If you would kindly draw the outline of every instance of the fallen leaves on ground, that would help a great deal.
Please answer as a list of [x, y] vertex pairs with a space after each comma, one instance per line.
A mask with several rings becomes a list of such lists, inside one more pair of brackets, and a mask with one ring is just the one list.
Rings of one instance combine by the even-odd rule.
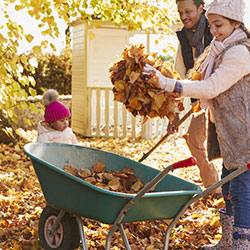
[[[16, 145], [7, 145], [1, 144], [0, 153], [0, 250], [35, 250], [42, 249], [38, 235], [38, 223], [40, 214], [46, 205], [40, 186], [35, 174], [31, 161], [23, 152], [23, 148], [24, 144], [21, 142]], [[217, 242], [221, 236], [219, 216], [218, 209], [224, 206], [223, 199], [215, 199], [210, 196], [202, 198], [198, 201], [191, 204], [176, 226], [172, 231], [170, 240], [169, 249], [199, 249], [206, 244], [213, 244]], [[127, 236], [133, 250], [149, 250], [162, 249], [166, 230], [169, 222], [165, 220], [159, 221], [147, 221], [130, 223], [123, 225]], [[85, 139], [78, 136], [79, 140], [83, 146], [93, 147], [118, 154], [137, 161], [145, 153], [153, 147], [158, 142], [159, 138], [155, 138], [151, 140], [122, 138], [113, 139], [101, 138], [93, 138]], [[150, 166], [161, 170], [174, 162], [190, 157], [189, 151], [183, 138], [171, 138], [156, 149], [143, 163]], [[106, 236], [111, 226], [103, 223], [83, 218], [83, 221], [85, 234], [89, 250], [100, 250], [104, 249]], [[202, 186], [197, 167], [187, 167], [189, 168], [175, 170], [172, 174]], [[116, 250], [125, 249], [120, 235], [117, 231], [112, 238], [112, 250]], [[31, 142], [37, 137], [34, 131], [28, 131], [25, 135]], [[216, 165], [219, 171], [221, 161], [216, 161]]]

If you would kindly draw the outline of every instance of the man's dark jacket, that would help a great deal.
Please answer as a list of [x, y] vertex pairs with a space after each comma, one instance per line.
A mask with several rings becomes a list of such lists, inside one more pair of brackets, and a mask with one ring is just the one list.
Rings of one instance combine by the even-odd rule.
[[[176, 32], [178, 38], [181, 45], [181, 50], [185, 67], [186, 67], [186, 72], [194, 66], [194, 61], [192, 48], [189, 44], [189, 42], [186, 36], [184, 28], [180, 31]], [[212, 34], [210, 32], [209, 26], [207, 20], [206, 22], [207, 24], [205, 29], [204, 36], [204, 48], [208, 46], [212, 40], [213, 38]]]

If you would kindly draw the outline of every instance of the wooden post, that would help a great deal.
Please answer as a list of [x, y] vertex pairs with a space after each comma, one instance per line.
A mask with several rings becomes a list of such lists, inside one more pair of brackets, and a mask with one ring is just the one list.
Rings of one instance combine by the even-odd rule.
[[[152, 137], [152, 120], [148, 120], [144, 125], [144, 129], [145, 128], [143, 137], [146, 139], [151, 139]], [[146, 34], [147, 38], [147, 44], [146, 49], [147, 47], [147, 53], [151, 52], [150, 51], [150, 32], [149, 30]]]
[[127, 111], [124, 105], [123, 104], [122, 110], [122, 114], [123, 120], [122, 124], [123, 132], [123, 137], [126, 137], [127, 135]]
[[92, 134], [91, 122], [92, 120], [92, 106], [91, 108], [92, 104], [92, 90], [91, 88], [87, 88], [87, 115], [88, 119], [86, 120], [88, 120], [87, 124], [86, 133], [87, 136], [91, 136]]
[[109, 105], [110, 107], [109, 102], [109, 90], [107, 89], [105, 89], [105, 137], [109, 137]]
[[118, 102], [114, 101], [114, 137], [117, 138], [118, 136]]
[[100, 133], [101, 135], [100, 130], [100, 101], [101, 95], [100, 90], [98, 87], [96, 90], [96, 136], [99, 137], [100, 137]]

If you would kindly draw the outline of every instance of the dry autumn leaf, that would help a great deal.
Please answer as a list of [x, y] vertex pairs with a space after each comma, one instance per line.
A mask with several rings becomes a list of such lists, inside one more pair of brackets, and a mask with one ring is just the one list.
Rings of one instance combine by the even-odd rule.
[[145, 186], [141, 183], [140, 179], [137, 179], [137, 180], [131, 187], [132, 190], [136, 192], [137, 192]]
[[101, 173], [105, 171], [106, 169], [105, 165], [101, 162], [100, 161], [96, 163], [95, 163], [93, 167], [93, 171], [96, 173]]
[[77, 173], [73, 174], [76, 175], [78, 173], [79, 176], [83, 178], [90, 177], [91, 175], [92, 174], [90, 169], [83, 169], [79, 170]]
[[75, 175], [77, 174], [78, 170], [77, 168], [73, 168], [71, 165], [67, 165], [64, 167], [64, 171], [70, 174]]
[[134, 172], [132, 168], [123, 168], [122, 171], [123, 173], [128, 174], [134, 175]]
[[120, 190], [122, 186], [121, 185], [120, 180], [119, 182], [119, 178], [115, 178], [113, 179], [108, 182], [108, 186], [111, 190], [116, 191]]
[[88, 177], [84, 179], [85, 181], [94, 185], [97, 183], [96, 178], [94, 177]]

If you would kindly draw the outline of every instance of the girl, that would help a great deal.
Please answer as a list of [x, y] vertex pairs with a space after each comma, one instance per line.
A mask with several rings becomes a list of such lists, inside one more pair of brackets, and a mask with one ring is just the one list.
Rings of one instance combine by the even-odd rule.
[[68, 126], [68, 120], [66, 119], [70, 117], [70, 112], [68, 108], [62, 103], [57, 100], [59, 96], [58, 92], [52, 89], [48, 89], [44, 94], [42, 98], [42, 101], [45, 106], [44, 121], [40, 121], [38, 125], [38, 133], [37, 142], [54, 142], [74, 144], [78, 144], [76, 136]]
[[[219, 153], [223, 159], [224, 165], [222, 173], [222, 177], [224, 177], [234, 170], [250, 163], [250, 38], [250, 32], [245, 28], [243, 18], [244, 17], [245, 5], [243, 0], [215, 0], [205, 7], [207, 10], [206, 14], [210, 27], [210, 31], [214, 37], [211, 43], [211, 47], [208, 55], [199, 69], [202, 76], [203, 80], [199, 81], [191, 81], [187, 80], [179, 81], [167, 78], [158, 71], [149, 65], [145, 66], [144, 71], [148, 73], [154, 71], [158, 78], [157, 86], [169, 92], [176, 92], [184, 96], [201, 99], [201, 102], [209, 108], [210, 119], [215, 125], [219, 146], [219, 152], [213, 152], [216, 157]], [[247, 171], [230, 181], [227, 185], [223, 185], [222, 190], [226, 206], [225, 210], [220, 211], [220, 215], [222, 227], [222, 237], [220, 241], [217, 245], [204, 248], [209, 249], [246, 250], [250, 248], [250, 171]], [[213, 150], [216, 145], [211, 145]], [[211, 132], [207, 136], [211, 138]], [[210, 158], [214, 156], [210, 154]]]

